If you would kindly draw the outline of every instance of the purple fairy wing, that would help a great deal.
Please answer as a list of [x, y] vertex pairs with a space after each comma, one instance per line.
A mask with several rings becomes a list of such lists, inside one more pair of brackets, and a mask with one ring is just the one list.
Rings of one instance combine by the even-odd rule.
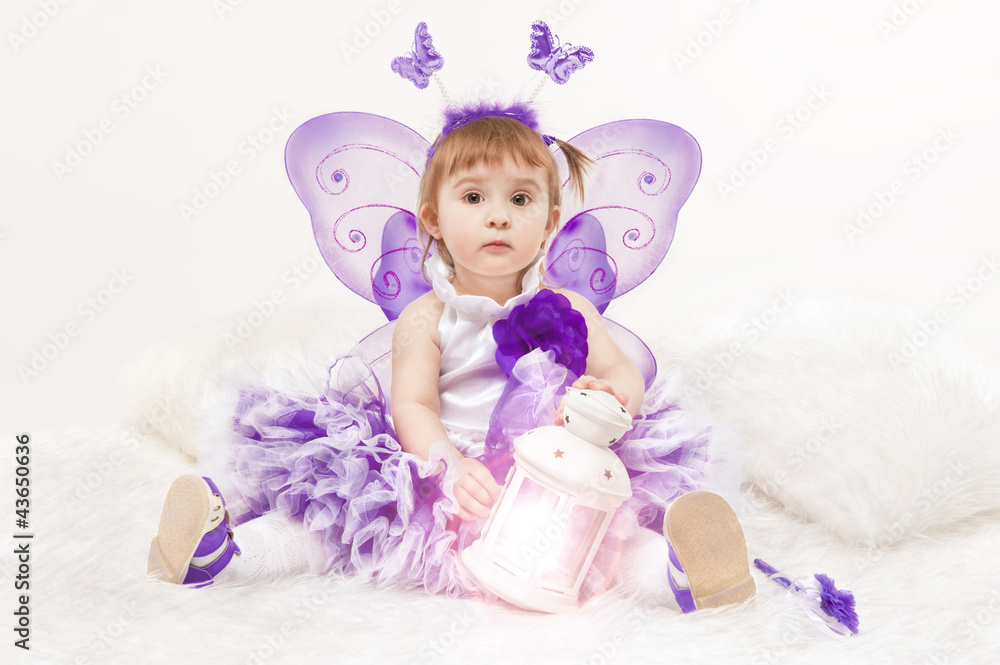
[[[564, 200], [563, 217], [567, 221], [551, 244], [546, 259], [547, 281], [553, 285], [571, 289], [587, 297], [602, 313], [612, 299], [626, 293], [649, 277], [663, 259], [673, 238], [678, 212], [690, 194], [700, 174], [701, 152], [696, 140], [682, 128], [665, 122], [644, 119], [613, 122], [585, 131], [569, 141], [595, 161], [586, 180], [586, 200], [581, 207], [571, 195]], [[565, 157], [558, 151], [556, 155], [562, 174], [566, 173]]]
[[417, 197], [419, 182], [429, 144], [421, 135], [404, 125], [380, 116], [365, 113], [343, 112], [320, 116], [303, 123], [289, 138], [285, 153], [286, 169], [293, 187], [310, 214], [315, 237], [323, 257], [338, 278], [350, 289], [381, 307], [390, 320], [394, 320], [407, 304], [431, 288], [421, 275], [420, 265], [423, 249], [418, 239], [416, 219], [412, 211]]
[[[595, 161], [586, 181], [586, 199], [582, 207], [570, 195], [564, 200], [563, 219], [568, 220], [551, 243], [546, 259], [546, 283], [570, 289], [588, 298], [603, 313], [611, 300], [629, 291], [649, 277], [663, 259], [673, 238], [678, 212], [690, 194], [700, 174], [702, 152], [693, 137], [684, 130], [672, 124], [653, 120], [624, 120], [599, 126], [582, 133], [569, 141]], [[655, 359], [646, 345], [625, 327], [605, 318], [608, 333], [640, 370], [648, 389], [656, 373]], [[566, 158], [558, 151], [556, 155], [566, 185]]]
[[361, 340], [349, 353], [349, 357], [357, 357], [364, 361], [371, 370], [377, 380], [382, 392], [387, 412], [391, 413], [391, 366], [392, 360], [391, 355], [392, 339], [396, 322], [392, 320], [373, 331]]

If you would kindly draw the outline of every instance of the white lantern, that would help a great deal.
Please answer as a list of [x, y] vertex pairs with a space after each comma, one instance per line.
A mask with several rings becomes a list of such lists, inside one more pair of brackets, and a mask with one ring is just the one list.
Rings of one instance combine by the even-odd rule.
[[514, 439], [514, 462], [481, 536], [462, 552], [462, 559], [481, 585], [500, 597], [523, 608], [546, 612], [558, 612], [577, 608], [581, 585], [616, 509], [632, 495], [629, 478], [623, 463], [607, 447], [619, 439], [631, 426], [631, 416], [613, 396], [605, 392], [569, 388], [564, 405], [564, 426], [541, 426]]

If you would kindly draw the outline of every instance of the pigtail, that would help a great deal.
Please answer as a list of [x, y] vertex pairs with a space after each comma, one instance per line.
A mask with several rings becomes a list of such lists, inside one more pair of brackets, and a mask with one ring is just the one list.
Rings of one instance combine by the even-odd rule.
[[553, 140], [564, 155], [568, 168], [570, 189], [575, 192], [581, 202], [584, 200], [584, 178], [588, 168], [594, 164], [593, 160], [580, 150], [571, 144], [558, 138], [553, 137]]

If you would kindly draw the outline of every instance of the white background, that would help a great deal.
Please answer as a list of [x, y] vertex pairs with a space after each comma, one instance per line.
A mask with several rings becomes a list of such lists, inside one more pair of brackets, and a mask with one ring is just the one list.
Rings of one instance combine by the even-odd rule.
[[[0, 301], [3, 363], [0, 367], [1, 431], [29, 431], [122, 420], [130, 413], [129, 395], [114, 378], [124, 362], [153, 346], [232, 330], [277, 289], [285, 299], [264, 325], [311, 312], [357, 311], [355, 297], [323, 265], [299, 283], [289, 276], [317, 256], [308, 217], [284, 176], [283, 144], [295, 126], [316, 115], [341, 110], [369, 111], [400, 120], [431, 138], [439, 127], [441, 96], [433, 87], [421, 92], [389, 71], [390, 60], [410, 49], [415, 23], [425, 20], [446, 63], [440, 74], [452, 96], [528, 94], [540, 79], [524, 65], [531, 21], [545, 18], [563, 41], [593, 47], [597, 58], [566, 86], [547, 85], [538, 97], [546, 132], [565, 138], [609, 120], [646, 116], [678, 124], [696, 136], [705, 154], [701, 180], [680, 216], [675, 243], [655, 276], [608, 312], [640, 332], [647, 312], [673, 319], [710, 308], [761, 312], [785, 289], [800, 298], [822, 293], [884, 295], [908, 303], [925, 319], [944, 311], [941, 335], [957, 336], [999, 360], [1000, 282], [983, 261], [1000, 254], [996, 208], [1000, 5], [984, 0], [802, 3], [785, 0], [750, 2], [428, 2], [212, 1], [66, 3], [19, 0], [4, 2], [0, 62], [4, 86], [0, 175]], [[185, 222], [180, 211], [232, 160], [240, 170], [203, 211]], [[896, 180], [898, 195], [853, 243], [844, 230]], [[719, 187], [770, 138], [776, 149], [736, 191], [725, 197]], [[347, 337], [359, 336], [385, 320], [372, 305], [342, 323]], [[55, 173], [71, 151], [88, 152], [70, 173]], [[48, 343], [49, 357], [38, 374], [24, 374]], [[912, 159], [928, 150], [935, 163], [914, 172]], [[970, 281], [977, 294], [958, 297], [956, 287]], [[104, 299], [103, 311], [91, 313], [87, 298]], [[799, 113], [799, 127], [790, 133], [787, 115]], [[261, 150], [246, 147], [255, 135]]]

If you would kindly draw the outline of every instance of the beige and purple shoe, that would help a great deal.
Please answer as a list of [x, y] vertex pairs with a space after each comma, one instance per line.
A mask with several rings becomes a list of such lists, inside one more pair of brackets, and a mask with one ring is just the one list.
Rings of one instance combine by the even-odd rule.
[[684, 613], [744, 602], [755, 595], [755, 583], [749, 572], [749, 560], [743, 531], [733, 510], [722, 497], [706, 491], [695, 491], [683, 495], [673, 502], [668, 509], [664, 521], [664, 531], [670, 550], [670, 586], [681, 609]]
[[147, 573], [152, 577], [176, 584], [193, 585], [197, 588], [211, 585], [216, 575], [228, 565], [233, 556], [241, 553], [233, 538], [225, 502], [215, 483], [206, 477], [186, 475], [176, 479], [168, 491], [161, 514], [157, 535], [152, 539], [147, 564]]

